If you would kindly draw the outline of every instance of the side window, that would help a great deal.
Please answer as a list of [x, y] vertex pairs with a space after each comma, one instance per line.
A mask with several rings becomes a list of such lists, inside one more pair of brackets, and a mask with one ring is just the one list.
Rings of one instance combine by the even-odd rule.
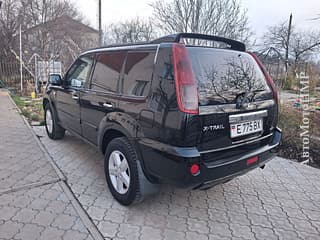
[[120, 52], [107, 52], [101, 53], [97, 55], [97, 60], [94, 72], [92, 78], [92, 84], [91, 88], [94, 90], [102, 91], [117, 92], [120, 73], [122, 69], [123, 63], [126, 56], [125, 50]]
[[68, 71], [65, 78], [65, 86], [70, 87], [82, 88], [87, 80], [88, 80], [93, 62], [93, 60], [92, 56], [87, 55], [89, 56], [85, 56], [78, 58]]
[[123, 90], [123, 94], [130, 96], [146, 96], [149, 90], [153, 71], [155, 52], [128, 52], [127, 58], [124, 71]]

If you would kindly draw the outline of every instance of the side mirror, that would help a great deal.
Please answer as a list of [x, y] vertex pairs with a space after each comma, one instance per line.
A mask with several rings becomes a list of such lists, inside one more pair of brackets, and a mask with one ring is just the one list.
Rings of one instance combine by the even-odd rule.
[[49, 79], [49, 84], [56, 86], [62, 86], [62, 79], [60, 75], [58, 74], [50, 74]]

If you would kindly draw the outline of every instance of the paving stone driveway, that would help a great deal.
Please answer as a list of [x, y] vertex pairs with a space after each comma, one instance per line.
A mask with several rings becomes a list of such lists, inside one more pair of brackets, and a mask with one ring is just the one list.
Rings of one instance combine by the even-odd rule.
[[68, 239], [73, 240], [92, 239], [90, 234], [82, 222], [66, 195], [61, 186], [61, 180], [35, 140], [33, 135], [15, 109], [7, 94], [0, 89], [0, 240], [7, 239], [14, 239], [33, 240], [38, 239], [49, 240]]
[[123, 207], [113, 200], [111, 195], [107, 188], [103, 171], [103, 157], [95, 148], [68, 134], [63, 140], [53, 141], [47, 138], [43, 127], [36, 127], [35, 131], [54, 160], [67, 177], [67, 181], [76, 196], [105, 237], [116, 239], [170, 239], [174, 240], [183, 239], [215, 239], [219, 240], [228, 239], [310, 239], [315, 240], [320, 239], [320, 170], [289, 161], [285, 159], [277, 158], [268, 163], [264, 170], [257, 169], [228, 183], [218, 186], [206, 191], [190, 191], [167, 186], [162, 186], [160, 194], [148, 199], [140, 204], [129, 207]]

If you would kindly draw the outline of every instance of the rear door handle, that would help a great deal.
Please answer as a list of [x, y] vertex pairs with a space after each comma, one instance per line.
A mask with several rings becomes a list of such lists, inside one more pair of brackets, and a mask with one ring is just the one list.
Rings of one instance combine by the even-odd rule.
[[113, 108], [113, 104], [111, 103], [103, 103], [103, 106], [106, 108]]

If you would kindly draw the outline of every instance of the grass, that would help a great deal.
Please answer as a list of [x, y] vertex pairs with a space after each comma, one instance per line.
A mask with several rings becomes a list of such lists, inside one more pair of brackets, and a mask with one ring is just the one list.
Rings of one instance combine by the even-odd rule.
[[41, 124], [39, 125], [44, 125], [44, 116], [42, 105], [42, 99], [35, 99], [27, 98], [23, 98], [17, 95], [11, 95], [12, 98], [16, 104], [20, 109], [23, 116], [25, 116], [30, 123], [34, 121], [38, 122]]
[[19, 96], [15, 95], [11, 95], [12, 98], [16, 104], [20, 109], [24, 107], [25, 107], [25, 103]]
[[[283, 136], [279, 155], [283, 157], [296, 160], [301, 162], [307, 159], [303, 157], [303, 148], [302, 137], [299, 135], [304, 131], [299, 127], [303, 124], [302, 121], [302, 110], [293, 108], [291, 105], [282, 105], [280, 109], [279, 122], [279, 126], [283, 132]], [[310, 161], [312, 165], [316, 165], [320, 167], [320, 129], [320, 111], [309, 112], [311, 113], [309, 117], [310, 121], [309, 129], [310, 133], [310, 142], [309, 147]]]

